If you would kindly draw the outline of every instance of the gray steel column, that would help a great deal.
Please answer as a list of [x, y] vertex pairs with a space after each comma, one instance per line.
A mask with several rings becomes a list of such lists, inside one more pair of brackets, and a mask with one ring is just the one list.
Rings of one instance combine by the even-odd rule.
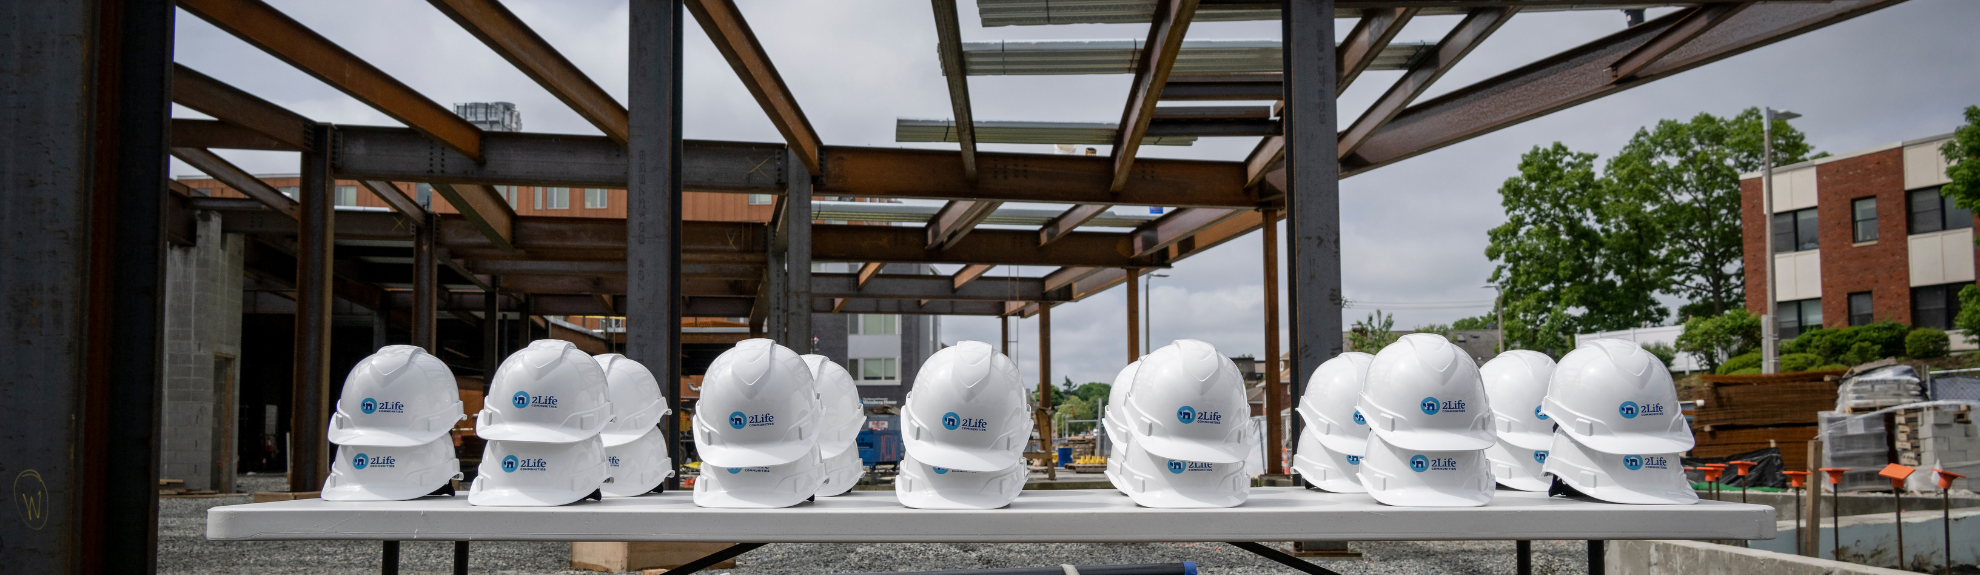
[[[766, 262], [766, 275], [764, 288], [765, 296], [768, 300], [768, 310], [765, 321], [765, 330], [767, 338], [789, 347], [789, 314], [790, 300], [789, 279], [787, 271], [788, 257], [784, 251], [788, 244], [779, 245], [775, 228], [765, 231], [772, 235], [768, 250]], [[788, 204], [787, 211], [783, 217], [788, 217]]]
[[289, 476], [291, 492], [319, 491], [328, 474], [328, 447], [325, 436], [328, 417], [330, 378], [329, 352], [332, 317], [332, 277], [334, 238], [334, 199], [330, 192], [331, 181], [328, 154], [331, 144], [331, 125], [318, 124], [310, 127], [310, 138], [314, 150], [301, 153], [300, 217], [296, 257], [296, 306]]
[[[1339, 217], [1339, 179], [1336, 90], [1337, 71], [1333, 0], [1287, 0], [1283, 6], [1285, 118], [1288, 225], [1287, 238], [1289, 287], [1292, 291], [1293, 372], [1291, 393], [1296, 397], [1303, 393], [1303, 384], [1320, 363], [1342, 352], [1342, 314]], [[1293, 438], [1296, 442], [1299, 428], [1295, 427]]]
[[[681, 64], [683, 8], [679, 0], [631, 0], [630, 13], [629, 141], [627, 278], [628, 282], [626, 356], [647, 366], [668, 389], [666, 396], [678, 404], [680, 373], [680, 295], [681, 133]], [[668, 452], [676, 465], [683, 462], [678, 443], [678, 417], [663, 418], [663, 431], [668, 434]], [[678, 489], [678, 480], [670, 477], [666, 488]]]
[[502, 279], [501, 275], [494, 275], [489, 278], [488, 288], [484, 293], [483, 332], [483, 391], [486, 392], [492, 383], [492, 378], [504, 357], [500, 345], [500, 328], [501, 314], [499, 302], [499, 291]]
[[428, 353], [437, 354], [437, 298], [439, 290], [435, 254], [436, 217], [429, 214], [414, 230], [414, 263], [412, 318], [412, 345], [424, 348]]
[[812, 206], [812, 176], [794, 151], [787, 151], [787, 176], [788, 235], [785, 253], [787, 301], [786, 308], [789, 319], [785, 326], [790, 347], [802, 354], [816, 353], [811, 327], [812, 301], [810, 286]]

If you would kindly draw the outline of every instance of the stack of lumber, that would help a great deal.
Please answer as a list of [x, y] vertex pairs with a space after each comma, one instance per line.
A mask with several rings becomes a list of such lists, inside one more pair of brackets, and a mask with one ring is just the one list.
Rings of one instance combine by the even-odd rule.
[[1770, 375], [1702, 376], [1704, 387], [1693, 392], [1697, 407], [1690, 411], [1697, 446], [1690, 452], [1693, 457], [1722, 457], [1772, 447], [1780, 448], [1785, 470], [1809, 469], [1805, 443], [1817, 436], [1817, 412], [1833, 409], [1837, 396], [1837, 385], [1834, 381], [1843, 371], [1812, 371]]

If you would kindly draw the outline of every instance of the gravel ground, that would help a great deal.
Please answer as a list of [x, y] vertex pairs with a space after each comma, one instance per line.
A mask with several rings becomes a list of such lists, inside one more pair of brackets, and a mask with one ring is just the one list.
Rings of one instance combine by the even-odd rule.
[[[1039, 566], [1150, 563], [1195, 561], [1205, 575], [1289, 574], [1293, 570], [1227, 545], [1208, 543], [1137, 544], [771, 544], [738, 557], [738, 568], [705, 571], [711, 575], [784, 575]], [[215, 542], [204, 539], [206, 510], [216, 506], [247, 503], [248, 495], [221, 498], [160, 500], [159, 571], [166, 574], [196, 573], [274, 575], [379, 573], [381, 546], [375, 542], [294, 541], [286, 542]], [[1349, 544], [1364, 555], [1361, 560], [1319, 561], [1324, 567], [1345, 574], [1511, 574], [1515, 568], [1512, 542], [1372, 542]], [[492, 542], [472, 546], [472, 573], [591, 573], [568, 569], [569, 547], [566, 543]], [[1585, 574], [1585, 543], [1577, 541], [1539, 541], [1534, 544], [1535, 574]], [[452, 544], [447, 542], [406, 542], [401, 545], [401, 574], [451, 574]], [[240, 491], [279, 489], [281, 477], [243, 477]], [[1274, 544], [1287, 551], [1290, 545]]]

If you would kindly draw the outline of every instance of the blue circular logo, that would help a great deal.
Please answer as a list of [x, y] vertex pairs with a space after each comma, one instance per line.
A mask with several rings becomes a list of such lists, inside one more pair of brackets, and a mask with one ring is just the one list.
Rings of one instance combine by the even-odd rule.
[[944, 414], [941, 420], [941, 425], [948, 430], [954, 430], [958, 429], [960, 422], [959, 416], [954, 412], [949, 412]]
[[1186, 468], [1187, 462], [1171, 459], [1167, 461], [1167, 470], [1173, 474], [1180, 474], [1184, 472]]
[[733, 468], [726, 468], [726, 471], [730, 474], [739, 474], [742, 470], [742, 468], [737, 468], [731, 467]]
[[931, 469], [933, 469], [934, 473], [940, 475], [948, 473], [951, 469], [940, 467], [935, 467]]
[[375, 399], [371, 398], [365, 398], [360, 405], [361, 412], [368, 415], [376, 412], [377, 408], [377, 403]]
[[1420, 408], [1424, 414], [1431, 415], [1436, 415], [1440, 410], [1440, 403], [1435, 397], [1426, 397], [1421, 402]]
[[1361, 463], [1362, 457], [1360, 456], [1355, 456], [1349, 455], [1345, 457], [1349, 464], [1357, 466]]
[[747, 416], [742, 412], [738, 411], [730, 414], [728, 421], [730, 426], [734, 429], [741, 429], [745, 427], [747, 423]]
[[1550, 419], [1550, 417], [1542, 412], [1542, 406], [1535, 406], [1534, 414], [1537, 419], [1545, 421]]
[[1548, 455], [1548, 451], [1542, 450], [1538, 450], [1534, 452], [1534, 458], [1536, 462], [1544, 464]]
[[1410, 470], [1420, 473], [1429, 470], [1429, 461], [1427, 457], [1419, 454], [1412, 457], [1409, 462]]
[[1367, 423], [1365, 418], [1359, 410], [1355, 410], [1353, 414], [1352, 419], [1356, 425], [1366, 425]]
[[506, 473], [512, 473], [518, 470], [519, 465], [519, 461], [517, 457], [513, 455], [508, 455], [501, 462], [501, 468]]
[[1626, 419], [1632, 419], [1638, 415], [1639, 407], [1634, 401], [1624, 401], [1619, 407], [1619, 414]]
[[368, 465], [368, 458], [366, 454], [360, 453], [353, 458], [352, 462], [353, 468], [360, 470], [365, 469]]
[[1626, 469], [1633, 471], [1640, 470], [1643, 465], [1642, 457], [1638, 455], [1628, 455], [1623, 457], [1623, 464]]
[[528, 407], [530, 396], [526, 391], [519, 391], [512, 396], [512, 403], [516, 409], [521, 409]]
[[1184, 424], [1189, 424], [1193, 422], [1196, 416], [1196, 410], [1189, 406], [1183, 406], [1177, 410], [1177, 417], [1180, 422]]

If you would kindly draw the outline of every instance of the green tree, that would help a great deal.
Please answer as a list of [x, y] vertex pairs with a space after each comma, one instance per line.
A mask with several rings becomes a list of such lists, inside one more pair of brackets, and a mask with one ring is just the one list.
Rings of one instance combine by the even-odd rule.
[[1453, 329], [1451, 325], [1443, 324], [1428, 324], [1414, 327], [1411, 331], [1413, 333], [1423, 333], [1432, 334], [1448, 338]]
[[1518, 176], [1506, 180], [1499, 189], [1508, 221], [1488, 232], [1487, 257], [1498, 262], [1490, 280], [1503, 288], [1504, 328], [1509, 348], [1537, 349], [1557, 355], [1572, 348], [1571, 336], [1589, 324], [1581, 316], [1603, 279], [1598, 267], [1603, 236], [1593, 221], [1601, 185], [1593, 154], [1573, 151], [1558, 142], [1546, 147], [1537, 147], [1522, 156]]
[[1676, 340], [1676, 351], [1690, 353], [1699, 358], [1707, 371], [1726, 373], [1718, 369], [1734, 358], [1758, 350], [1762, 336], [1760, 318], [1743, 308], [1735, 308], [1725, 314], [1707, 317], [1693, 317], [1686, 320], [1681, 334]]
[[1980, 341], [1980, 289], [1973, 285], [1969, 285], [1962, 288], [1958, 295], [1961, 305], [1961, 309], [1954, 321], [1954, 327], [1964, 331], [1966, 338], [1971, 341]]
[[1378, 308], [1367, 319], [1354, 322], [1348, 335], [1349, 343], [1352, 350], [1368, 353], [1374, 353], [1399, 339], [1400, 335], [1393, 332], [1394, 319], [1392, 314], [1385, 314]]
[[[1688, 121], [1664, 120], [1651, 128], [1641, 129], [1608, 164], [1606, 181], [1615, 188], [1607, 208], [1613, 218], [1628, 217], [1627, 235], [1620, 238], [1612, 231], [1610, 241], [1635, 242], [1641, 238], [1656, 237], [1641, 244], [1655, 254], [1636, 261], [1660, 268], [1654, 273], [1646, 273], [1643, 282], [1661, 282], [1655, 289], [1689, 301], [1679, 312], [1685, 316], [1716, 316], [1740, 305], [1744, 298], [1742, 227], [1725, 224], [1741, 218], [1740, 174], [1760, 170], [1764, 161], [1762, 113], [1751, 107], [1728, 119], [1703, 112]], [[1773, 128], [1775, 160], [1777, 166], [1805, 161], [1813, 151], [1803, 134], [1784, 121], [1775, 121]], [[1637, 293], [1625, 282], [1626, 292]], [[1611, 262], [1631, 266], [1637, 262]]]
[[1949, 165], [1947, 173], [1951, 181], [1940, 189], [1942, 194], [1953, 199], [1958, 206], [1970, 210], [1980, 209], [1980, 106], [1970, 106], [1963, 111], [1967, 123], [1954, 131], [1954, 137], [1940, 148]]
[[1496, 317], [1492, 314], [1480, 315], [1482, 316], [1463, 318], [1459, 319], [1453, 322], [1450, 327], [1454, 330], [1478, 330], [1491, 329], [1496, 322]]

